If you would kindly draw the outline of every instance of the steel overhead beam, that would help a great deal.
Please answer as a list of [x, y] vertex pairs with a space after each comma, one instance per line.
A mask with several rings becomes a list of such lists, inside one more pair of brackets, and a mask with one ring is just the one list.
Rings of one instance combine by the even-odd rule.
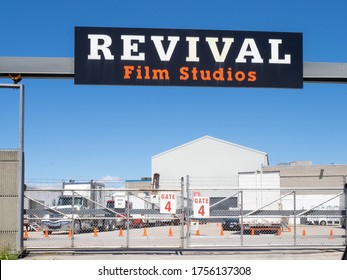
[[339, 63], [317, 62], [305, 62], [303, 69], [303, 76], [304, 82], [316, 82], [337, 83], [347, 83], [347, 63]]
[[9, 77], [10, 74], [13, 78], [19, 75], [23, 78], [64, 78], [62, 79], [70, 78], [74, 78], [74, 58], [59, 58], [37, 57], [0, 57], [0, 77]]
[[[74, 58], [59, 58], [37, 57], [0, 57], [0, 77], [9, 77], [10, 74], [14, 78], [19, 75], [23, 78], [74, 78]], [[314, 82], [337, 83], [347, 83], [347, 63], [310, 62], [304, 62], [303, 69], [303, 78], [304, 82]]]

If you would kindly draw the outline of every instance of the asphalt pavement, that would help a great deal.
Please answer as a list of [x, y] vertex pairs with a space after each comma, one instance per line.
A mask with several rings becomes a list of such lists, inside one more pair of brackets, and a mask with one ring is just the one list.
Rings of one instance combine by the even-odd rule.
[[245, 249], [225, 251], [214, 251], [210, 250], [202, 251], [152, 251], [148, 252], [144, 251], [100, 251], [96, 252], [70, 251], [66, 252], [62, 251], [55, 252], [51, 251], [33, 251], [29, 252], [19, 260], [341, 260], [344, 252], [344, 248], [326, 249], [322, 248], [302, 249], [296, 249], [294, 250], [281, 248], [283, 249], [269, 249], [249, 250]]

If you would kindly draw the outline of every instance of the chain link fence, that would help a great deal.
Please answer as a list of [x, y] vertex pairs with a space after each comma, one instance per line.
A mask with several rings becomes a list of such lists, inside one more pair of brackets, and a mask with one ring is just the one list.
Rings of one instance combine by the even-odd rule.
[[26, 248], [135, 248], [216, 248], [274, 246], [341, 246], [346, 244], [346, 233], [345, 194], [343, 188], [280, 188], [270, 180], [255, 183], [252, 177], [238, 178], [191, 178], [187, 177], [176, 180], [161, 181], [159, 189], [128, 189], [123, 182], [98, 182], [61, 182], [54, 184], [27, 186], [24, 199], [25, 215], [24, 244]]

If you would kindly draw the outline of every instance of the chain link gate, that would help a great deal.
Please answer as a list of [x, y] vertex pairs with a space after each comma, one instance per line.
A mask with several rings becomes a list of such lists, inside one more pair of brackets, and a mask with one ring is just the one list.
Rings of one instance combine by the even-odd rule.
[[[132, 190], [116, 189], [88, 189], [78, 188], [75, 182], [68, 190], [56, 189], [28, 189], [25, 193], [25, 206], [26, 210], [24, 235], [26, 248], [63, 248], [67, 249], [106, 248], [182, 248], [184, 239], [180, 238], [184, 235], [183, 200], [182, 187], [183, 181], [176, 180], [164, 189], [159, 190], [142, 190], [136, 189]], [[163, 214], [160, 210], [160, 200], [159, 196], [164, 193], [174, 194], [177, 209], [174, 214]], [[88, 184], [80, 185], [86, 188]]]
[[262, 188], [231, 188], [236, 179], [213, 180], [209, 182], [207, 178], [187, 178], [187, 196], [191, 202], [189, 208], [193, 209], [194, 198], [209, 197], [209, 216], [196, 218], [193, 212], [189, 217], [190, 231], [189, 229], [188, 247], [195, 248], [207, 247], [224, 248], [239, 246], [244, 247], [275, 247], [301, 246], [305, 247], [314, 246], [341, 246], [346, 244], [346, 231], [345, 194], [342, 189], [324, 189], [310, 188], [292, 189], [270, 188], [266, 185]]
[[[226, 188], [230, 181], [212, 182], [205, 178], [187, 178], [162, 183], [159, 189], [144, 190], [140, 189], [101, 189], [97, 190], [69, 189], [67, 193], [60, 189], [28, 189], [25, 193], [25, 205], [26, 209], [24, 239], [25, 247], [29, 249], [99, 249], [168, 248], [173, 249], [210, 248], [257, 247], [278, 247], [341, 246], [346, 244], [345, 211], [345, 193], [340, 189], [273, 189], [269, 188], [255, 189]], [[160, 210], [161, 194], [170, 193], [175, 197], [176, 211], [172, 214], [163, 214]], [[208, 210], [205, 217], [197, 214], [194, 206], [195, 198], [208, 198]], [[99, 197], [103, 199], [103, 203], [98, 202]]]

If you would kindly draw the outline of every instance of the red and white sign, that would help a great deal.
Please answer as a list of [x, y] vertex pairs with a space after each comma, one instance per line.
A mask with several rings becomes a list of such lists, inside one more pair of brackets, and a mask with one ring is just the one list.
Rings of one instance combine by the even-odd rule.
[[167, 214], [174, 214], [176, 213], [177, 205], [177, 197], [176, 193], [161, 193], [160, 196], [160, 213]]
[[201, 194], [200, 192], [196, 191], [193, 192], [193, 197], [198, 196], [202, 195]]
[[209, 217], [210, 213], [210, 198], [208, 197], [204, 197], [197, 196], [193, 197], [193, 202], [194, 218], [204, 218]]

